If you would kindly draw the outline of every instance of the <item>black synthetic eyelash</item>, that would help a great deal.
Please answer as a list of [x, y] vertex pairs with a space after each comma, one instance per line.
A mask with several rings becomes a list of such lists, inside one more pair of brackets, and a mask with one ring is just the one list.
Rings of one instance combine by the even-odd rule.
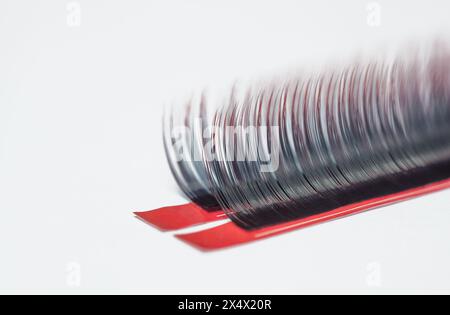
[[[244, 229], [251, 230], [306, 217], [365, 200], [395, 193], [450, 178], [450, 54], [442, 46], [434, 46], [431, 55], [400, 56], [391, 62], [374, 62], [360, 63], [338, 70], [331, 70], [314, 76], [300, 77], [277, 84], [271, 84], [255, 90], [249, 90], [239, 99], [233, 89], [226, 104], [208, 114], [206, 98], [190, 102], [182, 112], [173, 112], [165, 117], [164, 138], [169, 164], [180, 187], [191, 200], [207, 210], [223, 209], [232, 221]], [[263, 171], [267, 157], [278, 157], [277, 166], [269, 171]], [[177, 126], [189, 127], [190, 133], [173, 134]], [[234, 132], [228, 132], [228, 127], [235, 127]], [[179, 157], [180, 149], [184, 154], [183, 159]], [[205, 126], [213, 126], [205, 133]], [[239, 154], [246, 158], [236, 158]]]

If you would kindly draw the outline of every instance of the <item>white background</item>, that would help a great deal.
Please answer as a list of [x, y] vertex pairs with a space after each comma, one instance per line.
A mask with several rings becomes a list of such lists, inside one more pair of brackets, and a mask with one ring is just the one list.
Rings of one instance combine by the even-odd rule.
[[201, 87], [225, 85], [233, 80], [281, 74], [316, 63], [338, 62], [358, 54], [378, 54], [394, 46], [425, 41], [437, 36], [448, 40], [450, 34], [449, 1], [377, 1], [381, 8], [380, 26], [368, 22], [367, 1], [234, 1], [197, 1], [80, 0], [76, 2], [57, 0], [0, 0], [0, 293], [249, 293], [343, 293], [450, 292], [450, 190], [244, 246], [208, 254], [202, 253], [178, 241], [169, 233], [162, 233], [134, 218], [132, 212], [185, 202], [178, 192], [165, 161], [161, 140], [161, 112], [164, 105]]

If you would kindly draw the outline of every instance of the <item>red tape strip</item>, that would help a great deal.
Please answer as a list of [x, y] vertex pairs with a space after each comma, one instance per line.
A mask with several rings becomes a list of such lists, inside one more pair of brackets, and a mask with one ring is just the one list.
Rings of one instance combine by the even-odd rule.
[[176, 235], [177, 238], [203, 251], [215, 250], [238, 245], [265, 238], [298, 229], [303, 228], [336, 219], [363, 212], [368, 210], [395, 203], [416, 197], [445, 189], [450, 187], [450, 179], [394, 194], [376, 198], [345, 206], [317, 215], [253, 231], [247, 231], [237, 226], [233, 223], [227, 223], [220, 226], [194, 233]]
[[176, 206], [166, 207], [155, 210], [144, 212], [135, 212], [135, 215], [141, 219], [163, 231], [177, 230], [200, 224], [225, 219], [227, 218], [226, 214], [222, 211], [209, 212], [192, 203]]

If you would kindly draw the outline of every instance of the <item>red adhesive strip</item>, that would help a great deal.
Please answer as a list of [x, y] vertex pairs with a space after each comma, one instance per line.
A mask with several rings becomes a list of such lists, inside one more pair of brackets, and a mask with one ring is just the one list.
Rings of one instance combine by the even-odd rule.
[[450, 187], [450, 179], [446, 180], [394, 194], [376, 198], [345, 206], [317, 215], [253, 231], [247, 231], [238, 227], [233, 223], [227, 223], [220, 226], [194, 233], [176, 235], [176, 237], [189, 244], [201, 250], [207, 251], [220, 249], [274, 236], [283, 233], [336, 219], [363, 212], [368, 210], [395, 203], [416, 197], [445, 189]]
[[192, 203], [187, 204], [161, 208], [160, 209], [144, 212], [135, 212], [135, 215], [146, 222], [156, 227], [161, 230], [166, 231], [181, 229], [196, 225], [228, 218], [225, 213], [222, 211], [209, 212]]

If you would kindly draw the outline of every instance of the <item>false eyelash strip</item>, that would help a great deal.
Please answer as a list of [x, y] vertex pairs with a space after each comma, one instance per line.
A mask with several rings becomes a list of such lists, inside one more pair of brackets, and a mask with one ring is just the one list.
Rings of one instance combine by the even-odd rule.
[[170, 168], [179, 186], [193, 204], [166, 208], [136, 215], [163, 230], [172, 230], [227, 218], [233, 222], [211, 229], [191, 234], [177, 235], [181, 239], [201, 249], [215, 249], [239, 244], [352, 214], [446, 188], [450, 175], [450, 55], [445, 47], [436, 45], [427, 53], [420, 52], [398, 57], [390, 61], [372, 61], [310, 75], [249, 89], [239, 98], [234, 88], [225, 102], [211, 111], [211, 106], [204, 94], [197, 100], [191, 100], [180, 110], [172, 110], [164, 119], [164, 145]]
[[[183, 234], [176, 234], [175, 236], [186, 243], [202, 251], [209, 251], [222, 249], [239, 245], [271, 237], [299, 229], [305, 228], [363, 212], [435, 192], [450, 188], [450, 180], [443, 181], [391, 195], [364, 201], [359, 203], [346, 206], [327, 212], [282, 224], [277, 225], [265, 228], [259, 230], [249, 231], [242, 229], [232, 222], [226, 223], [213, 228], [202, 230], [198, 232]], [[222, 211], [209, 212], [191, 203], [189, 204], [162, 208], [145, 212], [137, 212], [135, 213], [139, 218], [163, 231], [177, 230], [197, 225], [205, 224], [211, 222], [226, 219], [226, 214]]]

